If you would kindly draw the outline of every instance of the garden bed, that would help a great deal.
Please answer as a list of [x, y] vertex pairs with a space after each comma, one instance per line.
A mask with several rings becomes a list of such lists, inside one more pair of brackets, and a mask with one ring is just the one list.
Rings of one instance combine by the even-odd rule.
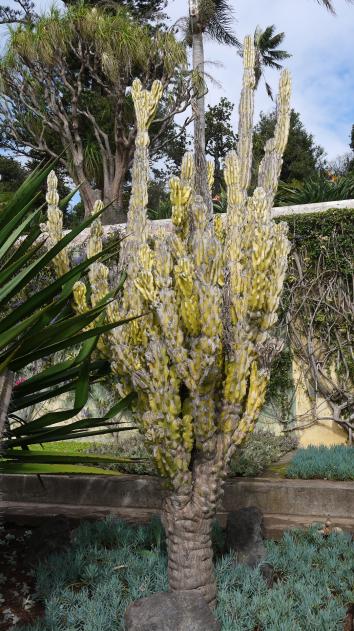
[[[83, 522], [77, 530], [74, 523], [63, 520], [55, 527], [55, 522], [46, 520], [32, 529], [30, 534], [22, 532], [27, 551], [33, 549], [14, 570], [25, 574], [27, 601], [31, 606], [26, 609], [23, 598], [7, 593], [8, 605], [2, 608], [11, 611], [20, 622], [15, 631], [50, 631], [61, 629], [99, 631], [123, 631], [124, 611], [131, 601], [158, 591], [168, 590], [164, 533], [157, 519], [144, 528], [129, 528], [122, 522], [109, 519], [92, 523]], [[353, 541], [347, 533], [332, 533], [325, 538], [316, 526], [305, 532], [297, 530], [286, 534], [279, 543], [266, 541], [267, 555], [263, 565], [254, 569], [238, 564], [234, 554], [224, 551], [222, 533], [216, 528], [213, 537], [218, 593], [216, 615], [220, 622], [222, 631], [292, 631], [332, 631], [337, 630], [351, 631], [353, 622], [352, 609], [352, 568], [354, 561]], [[11, 538], [7, 540], [7, 553], [19, 560], [18, 539]], [[9, 619], [2, 623], [2, 631], [13, 628]], [[36, 555], [43, 561], [34, 573]], [[18, 577], [17, 591], [21, 593], [21, 577]], [[4, 571], [12, 573], [13, 569], [7, 565]], [[44, 559], [47, 552], [56, 552]]]

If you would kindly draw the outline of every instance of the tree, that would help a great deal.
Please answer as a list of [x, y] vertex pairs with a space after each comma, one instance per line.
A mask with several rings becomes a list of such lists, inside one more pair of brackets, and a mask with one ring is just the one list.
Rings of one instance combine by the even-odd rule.
[[169, 481], [170, 490], [164, 502], [163, 519], [167, 536], [169, 583], [171, 590], [198, 590], [213, 607], [216, 594], [211, 541], [211, 527], [233, 452], [253, 426], [264, 399], [271, 358], [278, 352], [279, 342], [268, 332], [275, 320], [285, 270], [288, 247], [283, 224], [274, 225], [270, 216], [289, 125], [289, 77], [286, 72], [282, 74], [278, 104], [278, 121], [273, 145], [268, 145], [259, 173], [259, 187], [251, 198], [247, 195], [251, 173], [252, 117], [255, 79], [254, 72], [255, 53], [252, 38], [247, 38], [244, 59], [245, 69], [241, 101], [238, 151], [229, 153], [226, 159], [225, 174], [229, 202], [225, 233], [219, 219], [210, 223], [206, 206], [194, 193], [192, 182], [195, 167], [190, 153], [183, 161], [180, 177], [171, 180], [171, 197], [173, 233], [158, 238], [151, 249], [145, 210], [137, 203], [147, 189], [148, 169], [148, 140], [143, 143], [149, 122], [148, 112], [157, 102], [159, 87], [155, 85], [152, 93], [143, 95], [139, 84], [134, 85], [133, 98], [140, 123], [133, 169], [132, 189], [126, 239], [123, 245], [123, 260], [127, 260], [127, 280], [125, 284], [122, 313], [150, 313], [147, 317], [122, 330], [123, 339], [111, 342], [111, 353], [115, 369], [125, 385], [138, 393], [140, 427], [151, 447], [160, 474]]
[[[290, 125], [288, 142], [284, 153], [283, 162], [280, 178], [282, 182], [287, 182], [302, 181], [310, 177], [315, 175], [323, 169], [324, 165], [324, 152], [323, 148], [315, 144], [312, 134], [307, 132], [300, 118], [300, 114], [292, 110], [290, 118]], [[261, 113], [259, 121], [254, 130], [254, 152], [253, 179], [255, 179], [258, 167], [263, 155], [263, 148], [267, 140], [271, 138], [274, 132], [276, 121], [276, 111], [269, 114]]]
[[26, 178], [27, 174], [26, 169], [17, 161], [13, 158], [9, 156], [5, 155], [0, 155], [0, 192], [12, 192], [16, 191]]
[[271, 87], [265, 79], [264, 76], [264, 69], [267, 67], [274, 69], [281, 70], [282, 66], [279, 62], [292, 56], [284, 50], [279, 50], [278, 48], [283, 41], [285, 36], [285, 32], [275, 33], [275, 25], [272, 25], [263, 30], [259, 27], [256, 28], [254, 35], [254, 41], [256, 52], [256, 64], [255, 66], [256, 88], [263, 76], [267, 93], [273, 100], [272, 90]]
[[[150, 30], [158, 29], [162, 28], [167, 29], [166, 20], [168, 16], [163, 12], [167, 5], [167, 0], [105, 0], [102, 2], [95, 0], [86, 0], [85, 5], [97, 7], [103, 5], [109, 10], [115, 11], [118, 7], [122, 7], [126, 9], [135, 21], [149, 26]], [[79, 5], [82, 0], [65, 0], [64, 4], [68, 6], [73, 5]]]
[[33, 23], [38, 16], [35, 12], [34, 7], [35, 7], [34, 3], [30, 0], [15, 0], [14, 3], [16, 7], [3, 6], [2, 4], [0, 7], [0, 24], [23, 24], [27, 25]]
[[[187, 154], [182, 162], [181, 177], [171, 179], [172, 233], [159, 234], [152, 245], [147, 216], [149, 157], [148, 130], [162, 94], [162, 84], [156, 80], [149, 91], [143, 90], [139, 79], [133, 82], [132, 92], [138, 127], [132, 175], [132, 188], [127, 225], [127, 236], [122, 243], [121, 258], [127, 273], [122, 300], [109, 306], [106, 313], [108, 321], [145, 314], [104, 337], [101, 348], [108, 350], [113, 372], [120, 381], [121, 394], [137, 393], [137, 422], [151, 449], [159, 472], [170, 486], [162, 508], [167, 540], [170, 590], [195, 590], [203, 595], [212, 607], [215, 603], [216, 591], [211, 540], [211, 529], [231, 456], [255, 423], [264, 400], [272, 359], [282, 346], [270, 331], [275, 322], [285, 272], [289, 245], [284, 224], [275, 224], [270, 217], [289, 126], [290, 77], [286, 71], [281, 75], [274, 142], [268, 144], [259, 172], [259, 188], [248, 198], [248, 190], [251, 176], [252, 118], [255, 81], [254, 69], [255, 53], [252, 36], [245, 41], [243, 88], [241, 98], [238, 148], [227, 155], [225, 167], [228, 201], [225, 230], [219, 216], [211, 223], [206, 205], [193, 189], [195, 164], [191, 154]], [[109, 294], [108, 269], [99, 263], [90, 275], [93, 299], [98, 300]], [[85, 287], [76, 282], [73, 292], [77, 310], [84, 313], [87, 308]], [[99, 251], [101, 227], [96, 223], [92, 253]]]
[[[308, 427], [324, 419], [333, 420], [348, 432], [350, 444], [352, 443], [354, 426], [354, 387], [352, 317], [352, 267], [351, 254], [354, 235], [354, 224], [353, 211], [349, 209], [332, 209], [319, 219], [315, 215], [298, 216], [291, 227], [294, 246], [284, 299], [287, 305], [286, 326], [291, 346], [301, 367], [303, 378], [311, 404], [309, 412], [303, 416], [299, 428]], [[323, 399], [328, 405], [324, 408]]]
[[161, 108], [162, 116], [155, 121], [151, 137], [152, 146], [157, 147], [174, 114], [186, 110], [192, 90], [188, 77], [184, 45], [176, 41], [172, 33], [157, 31], [153, 34], [145, 26], [133, 21], [125, 9], [119, 8], [114, 12], [103, 9], [88, 9], [80, 5], [67, 8], [64, 14], [55, 8], [30, 27], [21, 24], [11, 32], [7, 51], [0, 65], [1, 86], [2, 145], [11, 151], [27, 153], [29, 148], [59, 159], [76, 185], [81, 184], [80, 190], [86, 213], [90, 213], [100, 190], [106, 203], [113, 201], [113, 210], [105, 212], [106, 222], [124, 221], [126, 216], [122, 209], [122, 193], [124, 180], [131, 163], [136, 130], [130, 94], [126, 91], [131, 84], [133, 75], [139, 75], [148, 86], [156, 76], [161, 80], [166, 89], [164, 102]]
[[189, 18], [186, 23], [186, 41], [192, 46], [193, 58], [193, 70], [196, 77], [200, 76], [202, 80], [199, 89], [198, 98], [193, 102], [195, 155], [196, 163], [196, 179], [195, 186], [196, 194], [201, 195], [208, 207], [210, 217], [212, 216], [213, 208], [208, 188], [208, 181], [205, 154], [205, 63], [203, 38], [205, 33], [220, 43], [235, 46], [240, 46], [239, 42], [231, 28], [233, 13], [232, 8], [228, 0], [189, 0]]
[[231, 118], [234, 106], [228, 99], [222, 97], [219, 103], [214, 106], [209, 106], [205, 116], [206, 128], [206, 153], [212, 157], [214, 162], [214, 188], [215, 192], [219, 193], [221, 189], [223, 180], [222, 173], [222, 164], [227, 153], [231, 150], [235, 148], [237, 139], [231, 124]]

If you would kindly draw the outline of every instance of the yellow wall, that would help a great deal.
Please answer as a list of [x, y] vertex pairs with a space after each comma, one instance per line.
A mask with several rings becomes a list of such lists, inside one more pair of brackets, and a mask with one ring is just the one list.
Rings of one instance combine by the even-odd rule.
[[[314, 402], [309, 398], [300, 366], [295, 362], [293, 362], [293, 375], [296, 388], [296, 416], [299, 426], [305, 425], [311, 421], [314, 417], [330, 417], [332, 413], [324, 400], [319, 398]], [[317, 445], [347, 444], [347, 433], [337, 424], [331, 420], [322, 420], [309, 427], [298, 431], [297, 434], [299, 438], [300, 446]]]

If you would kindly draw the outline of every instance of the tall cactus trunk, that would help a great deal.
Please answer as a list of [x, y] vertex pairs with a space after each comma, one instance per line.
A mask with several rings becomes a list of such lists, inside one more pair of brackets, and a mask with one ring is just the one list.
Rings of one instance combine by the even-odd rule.
[[223, 490], [226, 467], [225, 463], [220, 463], [215, 455], [211, 460], [203, 456], [199, 456], [194, 460], [192, 476], [195, 483], [189, 491], [173, 491], [164, 501], [162, 513], [162, 519], [166, 534], [168, 554], [168, 571], [170, 591], [191, 590], [201, 593], [212, 609], [216, 604], [216, 581], [213, 562], [213, 554], [211, 533], [212, 525]]
[[201, 593], [212, 609], [216, 603], [216, 582], [214, 570], [211, 534], [212, 522], [212, 514], [206, 517], [202, 509], [191, 497], [187, 498], [176, 493], [167, 498], [164, 502], [162, 517], [167, 539], [168, 561], [168, 571], [169, 587], [171, 591], [190, 590]]
[[[195, 194], [201, 196], [207, 207], [209, 220], [212, 220], [213, 214], [213, 207], [208, 182], [207, 164], [205, 150], [205, 104], [204, 85], [201, 91], [193, 105], [194, 123], [194, 143], [195, 165]], [[193, 69], [201, 74], [204, 81], [204, 51], [203, 34], [202, 30], [198, 29], [193, 34]]]
[[168, 562], [168, 578], [170, 590], [174, 592], [182, 590], [191, 590], [200, 592], [211, 608], [215, 606], [216, 596], [216, 585], [213, 561], [213, 553], [211, 541], [211, 532], [212, 520], [205, 518], [199, 507], [191, 502], [181, 506], [180, 499], [176, 494], [165, 501], [163, 512], [163, 521], [167, 538]]

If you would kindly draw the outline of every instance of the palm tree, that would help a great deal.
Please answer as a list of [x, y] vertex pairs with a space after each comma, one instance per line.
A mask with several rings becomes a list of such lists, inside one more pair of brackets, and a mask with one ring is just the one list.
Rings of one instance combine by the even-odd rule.
[[283, 65], [279, 62], [292, 56], [287, 51], [278, 49], [279, 45], [283, 42], [285, 36], [285, 32], [275, 33], [275, 25], [272, 25], [263, 30], [259, 27], [256, 28], [254, 35], [254, 41], [256, 54], [255, 69], [256, 87], [258, 87], [260, 81], [263, 76], [267, 93], [273, 100], [272, 90], [271, 87], [265, 79], [264, 74], [264, 68], [269, 67], [274, 69], [281, 70]]
[[[203, 37], [205, 33], [216, 41], [228, 45], [240, 47], [240, 42], [234, 34], [231, 27], [233, 16], [233, 11], [229, 0], [189, 0], [189, 17], [186, 30], [186, 40], [192, 46], [193, 56], [193, 71], [203, 78], [205, 61]], [[195, 156], [196, 164], [196, 179], [195, 186], [196, 194], [201, 195], [207, 204], [212, 217], [213, 208], [208, 189], [205, 153], [205, 88], [204, 81], [202, 87], [199, 87], [198, 95], [193, 107], [195, 120], [194, 125]]]

